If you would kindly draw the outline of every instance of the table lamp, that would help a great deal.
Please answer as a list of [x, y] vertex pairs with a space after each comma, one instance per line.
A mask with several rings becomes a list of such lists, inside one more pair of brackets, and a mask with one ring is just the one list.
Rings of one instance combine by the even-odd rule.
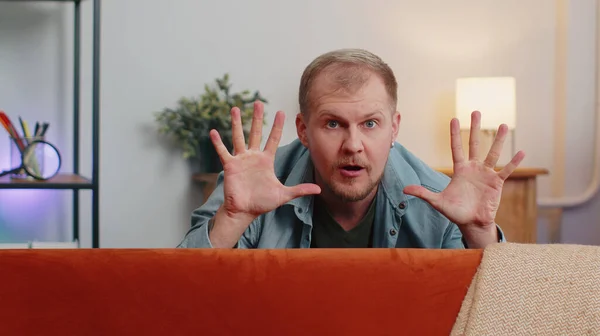
[[466, 130], [470, 130], [471, 120], [471, 113], [474, 111], [480, 111], [481, 115], [481, 129], [487, 136], [491, 136], [491, 142], [495, 137], [499, 126], [503, 123], [507, 125], [511, 135], [511, 153], [515, 156], [514, 131], [516, 127], [516, 89], [515, 78], [511, 77], [468, 77], [456, 79], [456, 116], [460, 123], [461, 131]]

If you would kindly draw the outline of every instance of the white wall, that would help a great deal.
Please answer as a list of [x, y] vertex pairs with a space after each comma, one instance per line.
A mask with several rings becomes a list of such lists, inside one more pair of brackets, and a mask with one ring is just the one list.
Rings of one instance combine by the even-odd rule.
[[[593, 172], [594, 149], [593, 145], [594, 139], [595, 109], [600, 107], [595, 99], [595, 93], [599, 92], [595, 86], [595, 79], [597, 63], [599, 59], [596, 53], [596, 33], [597, 19], [596, 1], [591, 0], [581, 1], [571, 0], [566, 18], [568, 25], [567, 71], [566, 88], [566, 136], [564, 178], [564, 192], [567, 196], [571, 195], [576, 196], [582, 194], [590, 185]], [[596, 195], [591, 201], [575, 208], [569, 208], [564, 211], [562, 223], [557, 239], [562, 243], [600, 244], [600, 195]]]
[[[276, 110], [286, 110], [287, 121], [282, 145], [296, 137], [293, 119], [297, 110], [297, 88], [302, 69], [318, 54], [341, 47], [362, 47], [379, 54], [392, 66], [399, 80], [399, 109], [404, 113], [399, 140], [433, 166], [450, 165], [448, 124], [453, 112], [453, 93], [455, 77], [506, 75], [516, 76], [518, 88], [517, 146], [528, 154], [522, 165], [553, 168], [554, 126], [556, 7], [547, 0], [476, 1], [472, 0], [384, 1], [313, 0], [297, 1], [256, 0], [251, 2], [178, 0], [177, 5], [164, 1], [104, 0], [102, 10], [101, 177], [101, 243], [103, 247], [168, 247], [176, 245], [188, 229], [190, 212], [201, 203], [199, 188], [191, 183], [189, 170], [177, 151], [160, 142], [154, 131], [153, 112], [174, 104], [179, 97], [200, 94], [204, 84], [229, 71], [236, 89], [258, 89], [271, 101], [267, 107], [269, 125]], [[69, 123], [70, 75], [64, 77], [59, 70], [69, 71], [71, 14], [69, 5], [0, 4], [0, 108], [33, 117], [42, 111], [55, 121]], [[565, 191], [574, 194], [584, 189], [591, 173], [593, 85], [595, 24], [595, 0], [573, 0], [569, 2], [569, 35], [567, 93], [567, 158]], [[58, 201], [59, 213], [35, 218], [15, 212], [14, 203], [22, 192], [0, 190], [0, 237], [63, 237], [69, 234], [69, 198]], [[600, 244], [598, 222], [600, 203], [597, 197], [591, 204], [565, 212], [561, 241]], [[539, 179], [540, 196], [551, 195], [552, 175]], [[89, 198], [87, 194], [82, 212], [83, 235], [89, 233]], [[70, 137], [52, 134], [68, 151]], [[85, 91], [83, 111], [90, 113], [90, 93]], [[90, 1], [85, 3], [84, 25], [89, 24]], [[85, 46], [88, 50], [92, 32], [86, 25]], [[547, 240], [543, 220], [539, 240]], [[33, 208], [27, 201], [18, 201], [20, 207]], [[89, 80], [89, 63], [86, 59], [85, 79]], [[29, 230], [14, 229], [15, 225], [31, 226]], [[8, 148], [5, 140], [0, 137], [0, 148]], [[55, 224], [63, 228], [56, 233], [50, 229]], [[11, 206], [3, 206], [9, 198]], [[82, 136], [89, 135], [89, 126]], [[90, 242], [84, 235], [84, 245]]]

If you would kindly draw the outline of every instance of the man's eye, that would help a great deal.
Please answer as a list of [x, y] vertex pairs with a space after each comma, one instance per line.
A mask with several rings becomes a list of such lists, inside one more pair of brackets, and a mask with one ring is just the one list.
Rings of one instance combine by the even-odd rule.
[[365, 126], [368, 128], [374, 128], [376, 126], [376, 122], [374, 120], [370, 120], [366, 122], [365, 121]]
[[338, 126], [338, 122], [336, 121], [331, 120], [333, 121], [328, 121], [327, 126], [330, 128], [336, 128]]

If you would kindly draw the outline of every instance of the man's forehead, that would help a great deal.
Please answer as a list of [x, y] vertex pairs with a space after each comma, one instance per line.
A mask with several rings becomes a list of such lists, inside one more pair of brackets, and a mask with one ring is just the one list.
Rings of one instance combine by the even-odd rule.
[[318, 112], [318, 116], [335, 116], [336, 118], [347, 119], [354, 119], [375, 118], [384, 117], [385, 115], [382, 109], [348, 109], [346, 110], [342, 109], [337, 110], [322, 110]]
[[[391, 107], [389, 95], [384, 80], [380, 76], [369, 69], [362, 67], [349, 67], [335, 66], [329, 67], [316, 76], [313, 80], [308, 91], [307, 101], [310, 113], [316, 113], [323, 109], [330, 109], [331, 114], [347, 114], [349, 111], [340, 108], [332, 109], [331, 105], [366, 105], [360, 107], [361, 113], [370, 113], [377, 110], [386, 111]], [[347, 108], [358, 108], [356, 106]]]
[[350, 88], [332, 83], [328, 85], [315, 85], [312, 90], [310, 100], [312, 101], [312, 105], [318, 105], [327, 102], [332, 102], [336, 101], [341, 102], [353, 102], [369, 100], [387, 99], [387, 92], [384, 86], [376, 83], [366, 83], [360, 86], [352, 87]]
[[389, 98], [387, 92], [383, 86], [379, 87], [370, 84], [364, 85], [357, 89], [350, 91], [343, 87], [337, 86], [315, 86], [315, 90], [311, 93], [311, 100], [312, 109], [330, 109], [336, 112], [338, 109], [350, 108], [357, 108], [351, 105], [361, 106], [373, 110], [377, 109], [382, 110], [388, 103]]

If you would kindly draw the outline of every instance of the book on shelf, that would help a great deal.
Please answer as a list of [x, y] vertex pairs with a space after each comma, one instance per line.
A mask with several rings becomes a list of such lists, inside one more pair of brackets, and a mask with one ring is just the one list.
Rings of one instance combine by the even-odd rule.
[[80, 248], [79, 241], [65, 242], [39, 241], [28, 241], [30, 242], [8, 243], [0, 243], [0, 249], [73, 249]]
[[32, 241], [31, 244], [31, 248], [34, 249], [72, 249], [79, 248], [79, 243], [78, 241], [66, 242], [52, 242], [42, 241]]
[[29, 249], [30, 247], [30, 243], [26, 242], [22, 243], [0, 243], [0, 249]]

